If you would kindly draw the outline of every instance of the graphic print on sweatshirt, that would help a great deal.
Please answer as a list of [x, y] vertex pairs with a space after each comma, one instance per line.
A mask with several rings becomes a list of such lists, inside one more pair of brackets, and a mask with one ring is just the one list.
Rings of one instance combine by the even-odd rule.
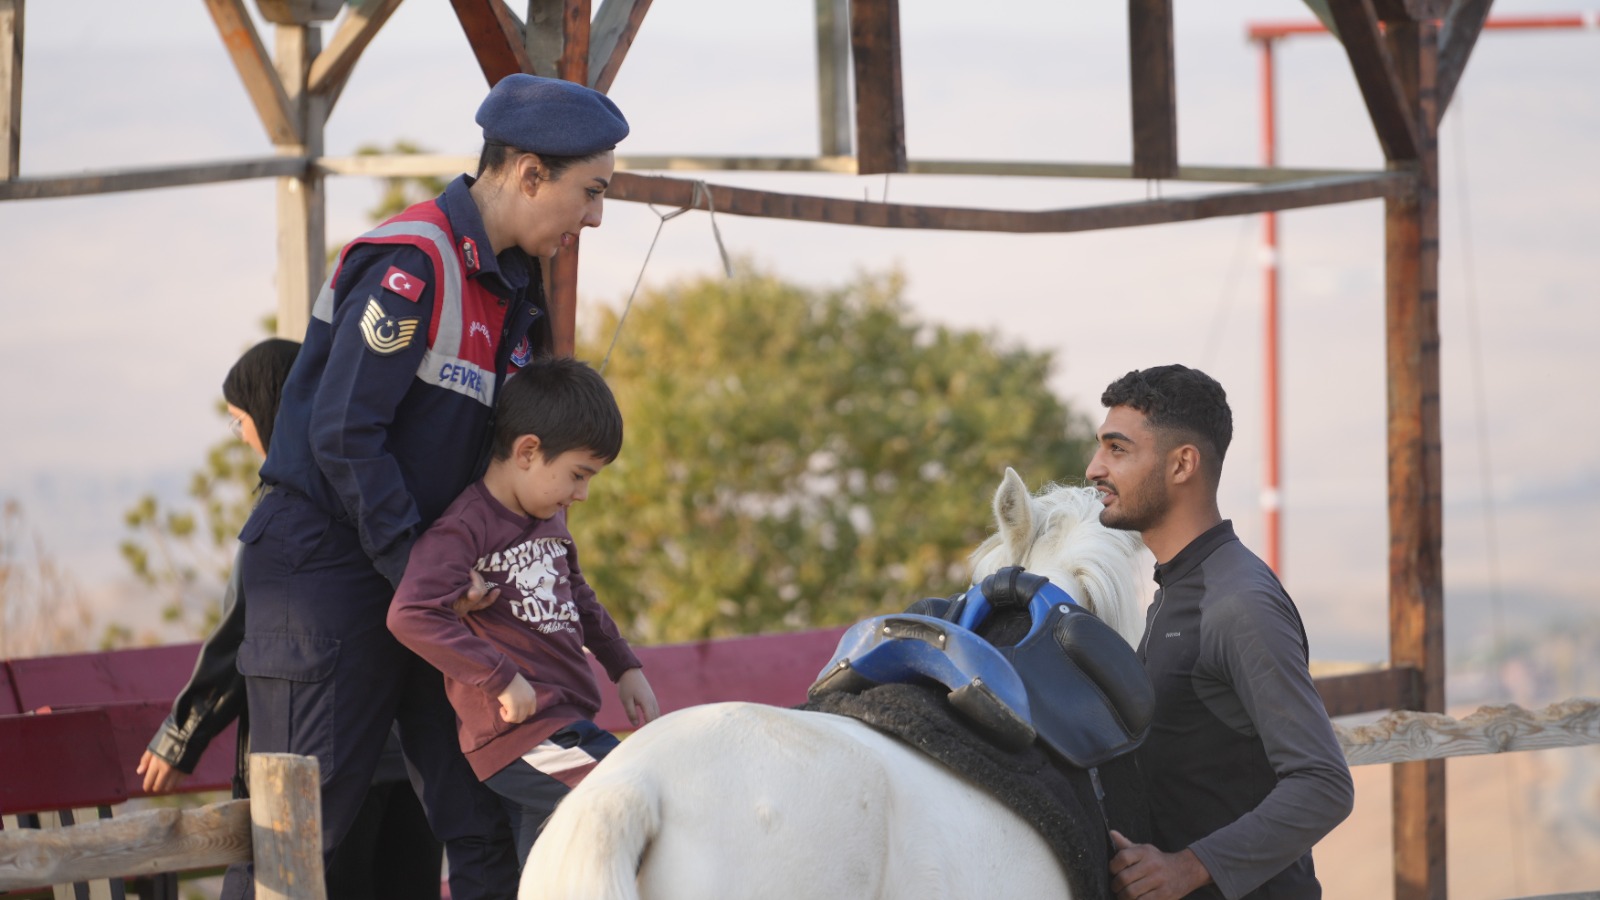
[[489, 582], [500, 585], [508, 597], [510, 610], [514, 616], [542, 634], [566, 631], [574, 634], [578, 632], [578, 610], [571, 598], [567, 565], [568, 544], [559, 537], [533, 538], [479, 560], [475, 567]]

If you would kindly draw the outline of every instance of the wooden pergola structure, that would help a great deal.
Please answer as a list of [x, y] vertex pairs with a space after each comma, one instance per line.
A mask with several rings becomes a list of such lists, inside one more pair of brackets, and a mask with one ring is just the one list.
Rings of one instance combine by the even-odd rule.
[[[898, 0], [815, 0], [821, 154], [812, 158], [622, 157], [608, 196], [617, 200], [714, 209], [721, 213], [873, 227], [1028, 233], [1087, 231], [1384, 199], [1385, 230], [1390, 610], [1390, 665], [1383, 670], [1317, 681], [1331, 715], [1392, 709], [1444, 712], [1444, 687], [1440, 424], [1438, 127], [1489, 12], [1491, 0], [1307, 0], [1344, 45], [1387, 164], [1373, 171], [1184, 166], [1178, 156], [1172, 0], [1129, 0], [1133, 151], [1129, 164], [1017, 163], [909, 159], [904, 134]], [[278, 183], [280, 333], [298, 337], [306, 327], [311, 299], [324, 277], [324, 180], [330, 175], [417, 175], [459, 171], [458, 157], [324, 157], [323, 130], [356, 62], [402, 0], [255, 0], [260, 16], [274, 26], [270, 53], [243, 0], [203, 0], [277, 152], [267, 158], [57, 177], [19, 177], [25, 0], [0, 0], [0, 201], [71, 196], [273, 177]], [[847, 200], [713, 185], [640, 171], [751, 170], [1155, 179], [1236, 184], [1241, 187], [1195, 196], [1073, 208], [1028, 211], [942, 207]], [[555, 76], [608, 90], [645, 19], [651, 0], [530, 0], [521, 17], [502, 0], [450, 0], [488, 83], [516, 71]], [[1444, 762], [1436, 760], [1395, 764], [1393, 783], [1395, 894], [1401, 900], [1446, 895]], [[553, 265], [551, 296], [559, 350], [572, 349], [576, 298], [576, 246]]]

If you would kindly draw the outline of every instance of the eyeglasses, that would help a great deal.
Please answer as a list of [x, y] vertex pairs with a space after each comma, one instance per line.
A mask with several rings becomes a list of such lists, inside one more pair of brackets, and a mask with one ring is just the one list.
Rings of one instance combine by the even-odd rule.
[[243, 425], [242, 418], [232, 417], [230, 419], [229, 428], [235, 438], [242, 439]]

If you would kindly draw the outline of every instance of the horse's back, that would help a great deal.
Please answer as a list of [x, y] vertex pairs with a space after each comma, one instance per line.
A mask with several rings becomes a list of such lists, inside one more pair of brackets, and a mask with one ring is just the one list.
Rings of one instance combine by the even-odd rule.
[[[623, 742], [558, 808], [529, 858], [521, 897], [766, 898], [917, 898], [1044, 895], [1066, 897], [1065, 883], [1050, 851], [1033, 829], [988, 796], [919, 753], [849, 718], [743, 703], [724, 703], [686, 709], [664, 717]], [[637, 867], [637, 895], [615, 883]]]

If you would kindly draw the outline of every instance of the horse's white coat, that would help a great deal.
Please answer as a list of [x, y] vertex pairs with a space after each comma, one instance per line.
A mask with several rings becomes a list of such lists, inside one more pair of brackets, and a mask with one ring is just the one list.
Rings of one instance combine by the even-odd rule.
[[[910, 900], [1005, 897], [1070, 897], [1065, 877], [1038, 832], [995, 800], [918, 752], [851, 719], [745, 703], [720, 703], [677, 711], [641, 729], [606, 758], [558, 808], [533, 848], [522, 877], [520, 900], [597, 900], [695, 898]], [[994, 501], [1001, 532], [974, 552], [974, 581], [1004, 566], [1019, 564], [1051, 577], [1131, 641], [1138, 637], [1135, 563], [1142, 547], [1136, 536], [1098, 526], [1099, 503], [1088, 488], [1052, 488], [1034, 499], [1010, 469]]]

